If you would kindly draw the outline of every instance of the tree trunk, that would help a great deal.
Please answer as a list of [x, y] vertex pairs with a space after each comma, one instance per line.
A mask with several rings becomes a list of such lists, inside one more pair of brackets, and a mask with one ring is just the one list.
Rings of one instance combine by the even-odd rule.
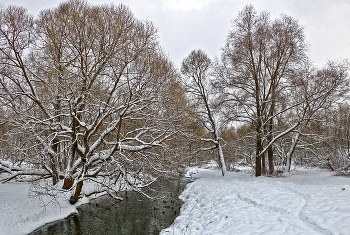
[[273, 153], [272, 144], [268, 149], [268, 158], [269, 172], [267, 172], [271, 175], [274, 171], [274, 164]]
[[256, 171], [255, 176], [257, 177], [262, 175], [261, 170], [261, 155], [260, 157], [256, 157]]
[[262, 148], [261, 134], [260, 131], [257, 134], [256, 151], [256, 170], [255, 175], [256, 177], [261, 176], [262, 172], [261, 165], [261, 156], [259, 156], [263, 149]]
[[294, 138], [292, 140], [292, 144], [288, 152], [287, 153], [286, 160], [286, 164], [285, 173], [286, 171], [290, 172], [291, 167], [291, 163], [292, 155], [295, 149], [295, 148], [300, 136], [300, 135], [299, 131]]
[[[269, 114], [270, 120], [268, 123], [267, 130], [267, 139], [269, 145], [272, 142], [273, 138], [273, 119], [272, 117], [274, 113], [274, 96], [272, 98], [272, 102]], [[270, 145], [267, 150], [268, 156], [268, 163], [269, 169], [268, 174], [271, 175], [273, 174], [274, 170], [274, 164], [273, 149], [272, 145]], [[274, 93], [272, 94], [274, 95]]]
[[53, 178], [53, 185], [57, 185], [56, 184], [58, 181], [59, 176], [58, 175], [59, 161], [58, 163], [57, 155], [59, 152], [59, 140], [56, 138], [54, 138], [53, 141], [52, 149], [56, 154], [56, 156], [51, 156], [50, 162], [50, 166], [53, 173], [52, 180]]
[[[268, 118], [270, 118], [269, 122], [268, 120], [267, 133], [267, 139], [269, 145], [272, 142], [273, 138], [273, 127], [274, 129], [273, 118], [275, 109], [276, 95], [275, 93], [277, 84], [276, 73], [271, 78], [271, 105]], [[274, 165], [273, 148], [271, 144], [268, 148], [268, 156], [269, 174], [272, 175], [274, 171]]]
[[58, 177], [57, 166], [56, 167], [57, 162], [55, 161], [54, 157], [51, 157], [50, 162], [50, 167], [52, 171], [53, 175], [52, 173], [52, 184], [55, 185], [56, 185], [58, 181]]
[[262, 154], [261, 159], [261, 169], [262, 167], [261, 171], [262, 169], [262, 174], [266, 174], [267, 170], [266, 172], [266, 161], [265, 154]]
[[70, 189], [73, 185], [74, 181], [69, 177], [65, 177], [64, 179], [64, 183], [62, 189]]
[[226, 172], [227, 172], [225, 163], [224, 158], [224, 157], [221, 146], [222, 145], [218, 144], [218, 153], [221, 166], [222, 174], [222, 176], [225, 176]]
[[72, 196], [71, 197], [69, 201], [71, 204], [75, 204], [78, 200], [83, 186], [83, 181], [79, 181], [77, 184], [75, 192], [76, 193]]

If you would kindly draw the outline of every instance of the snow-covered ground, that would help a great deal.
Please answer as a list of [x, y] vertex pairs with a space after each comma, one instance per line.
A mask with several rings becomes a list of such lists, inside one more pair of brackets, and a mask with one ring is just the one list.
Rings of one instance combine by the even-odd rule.
[[[332, 176], [331, 172], [319, 170], [297, 170], [286, 177], [281, 178], [263, 177], [255, 177], [246, 173], [228, 172], [227, 176], [221, 178], [221, 171], [193, 168], [186, 174], [196, 180], [188, 185], [180, 197], [185, 203], [181, 209], [181, 212], [171, 227], [163, 230], [160, 235], [179, 234], [221, 235], [238, 234], [335, 234], [350, 235], [350, 178]], [[76, 206], [70, 205], [66, 197], [58, 197], [55, 202], [44, 207], [51, 199], [44, 197], [40, 199], [35, 197], [31, 197], [28, 183], [9, 182], [11, 183], [0, 184], [0, 235], [19, 235], [26, 234], [46, 223], [64, 218], [72, 213], [76, 213]], [[85, 198], [80, 204], [89, 201]]]
[[295, 171], [291, 174], [285, 177], [274, 178], [270, 177], [257, 177], [244, 173], [229, 172], [223, 179], [220, 171], [201, 169], [191, 169], [188, 173], [195, 181], [187, 186], [180, 198], [185, 202], [181, 209], [180, 214], [175, 220], [172, 226], [162, 231], [160, 235], [181, 234], [189, 235], [198, 234], [203, 235], [256, 234], [289, 234], [293, 235], [300, 234], [335, 234], [350, 235], [350, 178], [332, 176], [331, 172], [316, 169]]
[[5, 183], [0, 183], [0, 235], [24, 235], [47, 223], [62, 219], [73, 213], [77, 213], [76, 207], [84, 203], [88, 202], [88, 198], [84, 198], [75, 205], [70, 205], [69, 201], [69, 195], [61, 195], [55, 198], [46, 196], [38, 197], [33, 197], [28, 183], [22, 182], [9, 182]]

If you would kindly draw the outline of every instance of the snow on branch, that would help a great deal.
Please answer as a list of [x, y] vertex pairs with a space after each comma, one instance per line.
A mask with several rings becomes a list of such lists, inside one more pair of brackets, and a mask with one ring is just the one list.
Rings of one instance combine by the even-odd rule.
[[42, 176], [42, 177], [51, 175], [52, 174], [48, 171], [44, 169], [32, 169], [27, 166], [25, 167], [20, 167], [14, 166], [9, 163], [5, 161], [0, 160], [0, 169], [10, 174], [9, 175], [0, 181], [3, 183], [4, 183], [16, 178], [19, 176], [25, 176], [29, 175], [34, 176]]

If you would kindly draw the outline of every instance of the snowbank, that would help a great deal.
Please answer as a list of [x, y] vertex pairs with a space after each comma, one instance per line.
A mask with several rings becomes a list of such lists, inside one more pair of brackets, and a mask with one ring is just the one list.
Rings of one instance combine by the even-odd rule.
[[330, 172], [319, 170], [310, 170], [296, 171], [284, 178], [256, 177], [243, 173], [230, 172], [223, 178], [220, 171], [197, 169], [191, 172], [191, 178], [196, 180], [188, 185], [180, 197], [184, 202], [179, 215], [172, 226], [162, 231], [160, 235], [175, 234], [184, 234], [189, 235], [198, 234], [202, 235], [251, 234], [292, 234], [339, 234], [343, 235], [350, 234], [350, 190], [348, 186], [350, 182], [350, 178], [332, 176]]
[[76, 208], [68, 203], [68, 201], [63, 201], [62, 199], [58, 199], [56, 204], [50, 204], [45, 207], [42, 207], [49, 202], [44, 199], [42, 201], [37, 198], [33, 198], [29, 196], [29, 183], [9, 182], [10, 183], [0, 184], [0, 234], [5, 235], [9, 234], [16, 235], [26, 234], [32, 231], [38, 227], [52, 221], [62, 219], [72, 213], [76, 212]]
[[[187, 185], [185, 190], [180, 197], [185, 203], [181, 208], [181, 212], [172, 226], [162, 231], [160, 235], [176, 234], [199, 235], [255, 234], [334, 234], [343, 235], [350, 234], [350, 178], [332, 176], [330, 172], [318, 170], [308, 170], [296, 171], [284, 178], [257, 177], [244, 173], [228, 172], [227, 176], [221, 178], [221, 171], [193, 168], [186, 175], [195, 181]], [[38, 198], [29, 196], [29, 183], [11, 183], [0, 184], [0, 235], [19, 235], [26, 234], [47, 223], [64, 218], [71, 214], [77, 212], [76, 206], [88, 202], [88, 198], [81, 200], [78, 205], [70, 205], [67, 197], [57, 197], [55, 201], [49, 203], [51, 198], [46, 197]]]
[[50, 222], [63, 219], [73, 213], [77, 213], [76, 207], [84, 203], [89, 202], [89, 199], [85, 197], [79, 200], [75, 205], [71, 205], [69, 202], [70, 193], [57, 195], [55, 198], [42, 195], [41, 197], [34, 196], [30, 196], [34, 193], [31, 193], [29, 183], [23, 182], [8, 182], [6, 183], [0, 183], [0, 235], [21, 235], [30, 233], [37, 228]]

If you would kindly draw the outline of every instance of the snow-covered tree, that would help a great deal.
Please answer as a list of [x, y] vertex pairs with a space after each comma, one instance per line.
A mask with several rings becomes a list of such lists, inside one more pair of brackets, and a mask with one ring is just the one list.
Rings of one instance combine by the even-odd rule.
[[[243, 121], [251, 123], [254, 127], [256, 131], [256, 176], [261, 175], [261, 166], [266, 151], [268, 155], [270, 173], [274, 172], [273, 153], [272, 144], [278, 136], [274, 132], [274, 121], [278, 115], [282, 113], [278, 106], [281, 94], [285, 93], [291, 86], [290, 74], [299, 67], [305, 57], [305, 47], [303, 30], [296, 20], [289, 16], [284, 15], [271, 21], [269, 13], [263, 12], [258, 13], [252, 5], [248, 5], [239, 13], [237, 18], [233, 20], [232, 28], [226, 40], [226, 44], [223, 50], [222, 57], [217, 69], [217, 79], [216, 86], [221, 89], [221, 103], [227, 113], [227, 117], [237, 121]], [[290, 130], [294, 129], [297, 126], [291, 125]]]
[[5, 116], [1, 118], [8, 122], [9, 131], [1, 137], [1, 143], [8, 147], [0, 160], [0, 169], [8, 173], [7, 181], [29, 174], [35, 179], [51, 180], [47, 187], [61, 188], [65, 191], [72, 191], [70, 202], [74, 203], [80, 198], [84, 182], [94, 182], [97, 186], [95, 192], [105, 191], [116, 197], [118, 191], [128, 187], [141, 192], [141, 188], [155, 180], [158, 174], [168, 171], [173, 161], [167, 152], [166, 145], [170, 143], [178, 129], [175, 121], [180, 118], [175, 107], [176, 101], [169, 90], [175, 88], [177, 73], [162, 51], [157, 40], [157, 31], [151, 22], [137, 19], [125, 5], [108, 5], [94, 6], [80, 0], [72, 0], [61, 3], [58, 7], [42, 11], [36, 20], [24, 8], [12, 6], [0, 8], [0, 98]]
[[206, 131], [200, 140], [210, 143], [209, 147], [199, 149], [198, 151], [206, 151], [215, 149], [217, 150], [219, 162], [223, 177], [226, 173], [226, 167], [222, 148], [221, 139], [219, 135], [219, 124], [215, 117], [212, 102], [213, 97], [211, 93], [210, 74], [211, 61], [204, 51], [200, 50], [194, 50], [182, 61], [181, 71], [184, 76], [183, 83], [190, 99], [195, 107], [195, 115]]
[[[292, 156], [298, 145], [298, 141], [303, 138], [303, 136], [307, 138], [313, 135], [317, 139], [315, 143], [320, 142], [322, 138], [318, 132], [318, 128], [312, 128], [325, 121], [324, 117], [321, 117], [323, 112], [329, 112], [326, 110], [333, 110], [337, 103], [343, 101], [348, 90], [348, 80], [347, 73], [348, 67], [347, 62], [331, 62], [322, 69], [318, 69], [307, 67], [303, 70], [297, 71], [300, 84], [299, 88], [292, 99], [304, 101], [294, 109], [289, 112], [289, 118], [297, 113], [304, 113], [303, 117], [300, 121], [300, 125], [296, 129], [292, 131], [291, 143], [286, 152], [286, 171], [290, 171]], [[321, 164], [316, 162], [316, 166]]]
[[270, 175], [274, 170], [274, 144], [280, 139], [297, 130], [319, 109], [323, 107], [327, 97], [332, 96], [345, 81], [346, 75], [342, 65], [334, 64], [323, 70], [319, 70], [315, 76], [305, 69], [309, 63], [306, 53], [306, 45], [303, 27], [292, 17], [284, 15], [272, 20], [268, 12], [257, 12], [252, 5], [247, 5], [233, 21], [232, 29], [227, 37], [225, 46], [222, 53], [221, 59], [217, 64], [215, 85], [219, 90], [219, 102], [222, 107], [226, 120], [249, 123], [255, 131], [255, 140], [256, 176], [261, 175], [265, 165], [265, 154], [267, 154]]

